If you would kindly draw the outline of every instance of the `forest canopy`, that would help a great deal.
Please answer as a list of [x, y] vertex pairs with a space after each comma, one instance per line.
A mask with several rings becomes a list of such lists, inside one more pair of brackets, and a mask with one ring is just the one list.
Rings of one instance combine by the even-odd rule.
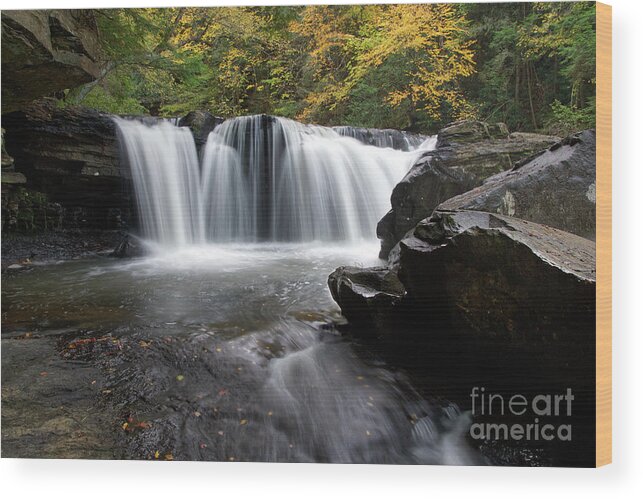
[[594, 2], [494, 4], [433, 4], [141, 9], [100, 9], [95, 11], [104, 56], [100, 78], [65, 95], [62, 104], [79, 104], [113, 113], [176, 116], [199, 108], [224, 117], [246, 114], [268, 113], [326, 125], [347, 125], [403, 129], [427, 132], [456, 119], [469, 118], [506, 122], [512, 130], [544, 130], [558, 134], [593, 126], [595, 109], [595, 6]]

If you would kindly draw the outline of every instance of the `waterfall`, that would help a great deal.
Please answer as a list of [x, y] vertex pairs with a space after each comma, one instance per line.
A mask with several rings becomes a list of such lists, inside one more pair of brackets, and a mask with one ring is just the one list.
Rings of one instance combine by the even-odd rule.
[[[303, 124], [283, 118], [263, 115], [253, 115], [226, 120], [211, 132], [203, 149], [200, 165], [193, 138], [188, 128], [177, 127], [170, 121], [144, 122], [116, 118], [122, 143], [131, 168], [143, 235], [164, 245], [187, 245], [207, 242], [310, 241], [353, 241], [374, 238], [376, 224], [389, 208], [391, 192], [420, 154], [435, 147], [435, 139], [413, 135], [414, 142], [405, 142], [408, 151], [367, 145], [349, 136], [349, 126], [338, 129]], [[392, 144], [391, 140], [381, 139], [381, 144]], [[392, 137], [392, 131], [384, 131], [384, 136]]]
[[380, 129], [364, 128], [348, 126], [337, 126], [332, 128], [340, 135], [353, 138], [365, 144], [380, 147], [391, 148], [406, 151], [411, 151], [419, 148], [424, 141], [430, 137], [422, 135], [409, 133], [408, 132], [390, 129]]

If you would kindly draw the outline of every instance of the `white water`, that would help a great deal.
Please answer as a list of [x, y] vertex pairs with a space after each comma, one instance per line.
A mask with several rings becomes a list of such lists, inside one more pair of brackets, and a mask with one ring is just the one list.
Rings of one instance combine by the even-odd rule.
[[[329, 128], [304, 125], [278, 117], [250, 116], [226, 121], [210, 134], [199, 161], [190, 131], [166, 121], [153, 123], [116, 119], [132, 173], [144, 237], [154, 250], [149, 257], [98, 267], [86, 275], [101, 291], [124, 293], [128, 322], [144, 335], [150, 327], [154, 334], [191, 338], [181, 343], [180, 356], [193, 347], [197, 361], [181, 368], [187, 380], [196, 377], [181, 390], [181, 400], [198, 400], [189, 393], [191, 385], [204, 405], [212, 399], [219, 410], [214, 416], [209, 406], [197, 407], [201, 416], [182, 419], [182, 410], [167, 402], [163, 391], [142, 401], [140, 411], [160, 420], [177, 421], [171, 436], [183, 445], [176, 456], [185, 459], [287, 461], [293, 462], [479, 464], [485, 462], [463, 441], [469, 419], [453, 406], [440, 406], [422, 399], [404, 378], [371, 360], [342, 336], [323, 333], [314, 323], [330, 324], [338, 311], [327, 289], [326, 276], [341, 264], [376, 265], [375, 225], [388, 209], [391, 191], [420, 154], [435, 147], [435, 138], [429, 138], [412, 152], [369, 146]], [[162, 377], [175, 368], [175, 360], [162, 357], [151, 370]], [[134, 365], [147, 374], [144, 358]], [[126, 382], [138, 388], [140, 375]], [[220, 395], [222, 385], [230, 394]]]
[[430, 138], [410, 152], [365, 145], [330, 128], [302, 124], [283, 118], [255, 115], [226, 120], [211, 133], [204, 147], [200, 166], [195, 145], [189, 130], [164, 121], [153, 124], [116, 118], [132, 173], [144, 237], [165, 245], [181, 246], [211, 242], [232, 242], [282, 241], [297, 242], [322, 241], [356, 241], [374, 238], [376, 224], [389, 208], [390, 193], [421, 153], [435, 148], [435, 138]]

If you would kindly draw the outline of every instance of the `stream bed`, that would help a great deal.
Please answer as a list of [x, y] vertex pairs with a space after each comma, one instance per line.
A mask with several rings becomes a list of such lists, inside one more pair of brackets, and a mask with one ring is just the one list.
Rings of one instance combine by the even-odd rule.
[[38, 457], [297, 462], [432, 464], [489, 464], [466, 438], [471, 417], [443, 397], [432, 397], [430, 388], [417, 389], [405, 373], [389, 365], [377, 352], [336, 328], [342, 317], [326, 286], [327, 275], [339, 265], [376, 265], [376, 243], [342, 245], [304, 243], [191, 246], [129, 261], [100, 257], [39, 265], [2, 274], [2, 433], [4, 457]]

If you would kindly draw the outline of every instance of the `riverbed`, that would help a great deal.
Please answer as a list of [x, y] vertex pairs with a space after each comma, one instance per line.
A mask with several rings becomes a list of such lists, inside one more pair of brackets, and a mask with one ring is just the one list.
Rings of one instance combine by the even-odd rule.
[[429, 464], [489, 464], [467, 438], [471, 417], [450, 400], [432, 395], [430, 387], [417, 388], [407, 374], [341, 328], [342, 317], [326, 286], [327, 275], [339, 265], [375, 265], [378, 247], [375, 242], [343, 244], [275, 244], [209, 245], [159, 250], [146, 257], [128, 260], [99, 257], [34, 265], [3, 273], [2, 300], [3, 456], [236, 461]]

